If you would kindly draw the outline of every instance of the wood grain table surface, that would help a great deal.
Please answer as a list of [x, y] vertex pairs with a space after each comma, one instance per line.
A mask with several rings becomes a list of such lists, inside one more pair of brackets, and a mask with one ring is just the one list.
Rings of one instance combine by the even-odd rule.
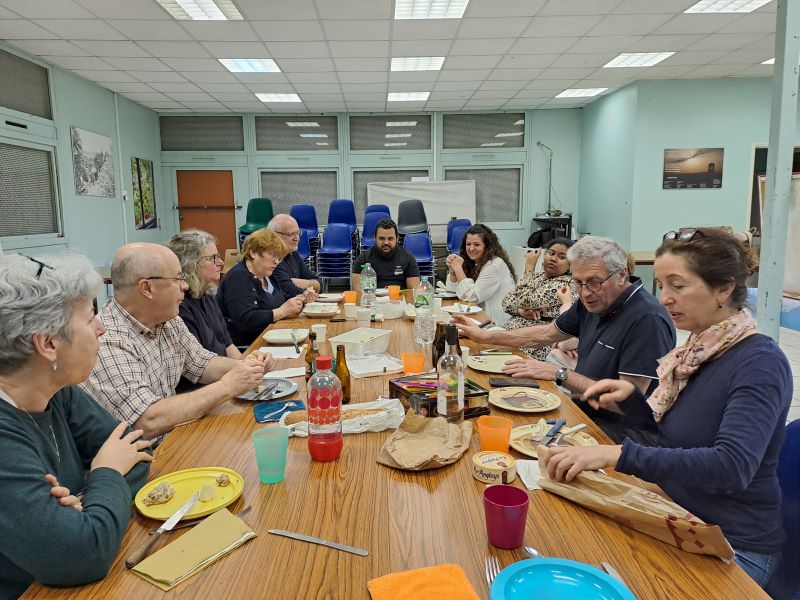
[[[78, 588], [54, 588], [33, 584], [22, 598], [148, 599], [152, 598], [321, 599], [368, 599], [367, 581], [389, 573], [450, 562], [461, 565], [480, 597], [489, 598], [483, 569], [485, 556], [496, 555], [503, 567], [526, 557], [520, 550], [502, 550], [487, 544], [482, 499], [484, 485], [471, 477], [470, 458], [480, 447], [476, 430], [467, 453], [455, 464], [441, 469], [419, 472], [393, 470], [375, 462], [389, 431], [345, 436], [343, 452], [338, 462], [316, 463], [309, 458], [306, 438], [290, 438], [285, 481], [270, 485], [260, 484], [251, 439], [252, 432], [261, 426], [254, 421], [252, 404], [233, 399], [202, 419], [174, 429], [157, 449], [150, 478], [191, 467], [223, 466], [243, 474], [245, 493], [228, 508], [235, 513], [249, 504], [253, 509], [244, 519], [259, 535], [165, 594], [124, 567], [124, 558], [147, 538], [147, 530], [160, 524], [135, 512], [107, 579]], [[537, 548], [545, 556], [561, 557], [592, 564], [610, 561], [639, 600], [769, 598], [735, 563], [727, 564], [718, 559], [684, 552], [545, 491], [532, 491], [524, 544]], [[566, 417], [568, 426], [587, 421], [587, 432], [603, 443], [609, 439], [564, 395], [560, 408], [540, 415], [513, 413], [492, 407], [492, 413], [506, 416], [521, 424], [547, 417]], [[369, 556], [363, 557], [269, 534], [269, 528], [287, 529], [369, 550]], [[393, 331], [388, 351], [395, 356], [414, 349], [411, 321], [398, 319], [372, 325]], [[370, 401], [387, 392], [390, 375], [352, 380], [353, 403]], [[302, 317], [277, 323], [274, 328], [307, 327], [318, 322], [328, 323], [327, 338], [356, 327], [355, 321], [337, 322]], [[489, 374], [467, 369], [467, 377], [487, 387]], [[278, 368], [302, 365], [302, 359], [278, 360]], [[183, 534], [185, 530], [167, 534], [159, 547]], [[542, 382], [542, 388], [558, 393], [552, 382]], [[297, 398], [305, 395], [305, 383], [301, 377]], [[249, 351], [265, 344], [259, 337]], [[513, 485], [524, 487], [518, 477]], [[512, 450], [516, 458], [528, 458]], [[477, 350], [474, 342], [462, 341]]]

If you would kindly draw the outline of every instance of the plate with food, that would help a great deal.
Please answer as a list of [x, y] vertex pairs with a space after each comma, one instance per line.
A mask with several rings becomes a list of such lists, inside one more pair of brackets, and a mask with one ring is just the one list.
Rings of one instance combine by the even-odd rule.
[[322, 293], [317, 296], [316, 302], [329, 303], [337, 303], [342, 302], [344, 296], [340, 293]]
[[[288, 379], [280, 378], [268, 379], [263, 379], [263, 384], [247, 392], [235, 397], [238, 399], [248, 401], [255, 400], [275, 400], [283, 398], [292, 394], [298, 390], [298, 383]], [[257, 396], [266, 390], [272, 390], [268, 398], [257, 398]]]
[[444, 289], [437, 288], [434, 293], [434, 297], [445, 299], [450, 299], [457, 298], [456, 292]]
[[521, 358], [516, 356], [508, 354], [498, 354], [494, 355], [488, 354], [486, 355], [470, 355], [467, 360], [467, 366], [478, 371], [493, 373], [503, 373], [503, 367], [507, 361], [516, 358]]
[[489, 393], [489, 403], [499, 408], [516, 412], [531, 413], [546, 412], [558, 408], [562, 400], [555, 394], [544, 390], [527, 387], [512, 387], [493, 388]]
[[482, 311], [482, 307], [471, 304], [459, 302], [446, 306], [442, 306], [442, 311], [452, 314], [472, 314], [477, 313]]
[[294, 328], [292, 329], [271, 329], [263, 335], [263, 339], [268, 343], [276, 345], [293, 345], [292, 333], [299, 344], [303, 342], [308, 338], [309, 329], [303, 328]]
[[318, 302], [313, 302], [306, 305], [302, 311], [306, 316], [318, 318], [328, 318], [337, 314], [340, 310], [337, 304]]
[[134, 502], [138, 511], [146, 517], [158, 520], [166, 520], [176, 512], [195, 493], [199, 493], [199, 501], [184, 515], [183, 520], [193, 519], [206, 516], [233, 503], [243, 493], [244, 481], [241, 475], [230, 469], [222, 467], [204, 467], [187, 469], [167, 474], [146, 483], [136, 495]]
[[[538, 421], [530, 424], [514, 427], [511, 432], [510, 439], [510, 446], [521, 453], [534, 458], [538, 458], [537, 449], [542, 439], [552, 426], [543, 418]], [[564, 426], [560, 437], [556, 436], [559, 446], [591, 446], [598, 445], [597, 440], [583, 430], [581, 423], [571, 426]]]

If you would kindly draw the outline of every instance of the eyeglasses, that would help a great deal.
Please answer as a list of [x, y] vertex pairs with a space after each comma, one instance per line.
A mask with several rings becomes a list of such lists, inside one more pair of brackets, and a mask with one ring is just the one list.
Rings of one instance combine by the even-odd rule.
[[215, 263], [219, 261], [221, 257], [220, 254], [216, 253], [217, 254], [209, 255], [204, 255], [200, 257], [200, 260], [207, 260]]
[[35, 277], [38, 281], [42, 273], [45, 268], [52, 270], [55, 270], [55, 268], [39, 260], [32, 257], [25, 255], [21, 255], [33, 262], [39, 265], [38, 269], [36, 273]]
[[682, 242], [687, 242], [691, 241], [698, 236], [702, 237], [704, 235], [701, 229], [695, 228], [687, 228], [676, 231], [672, 231], [668, 232], [663, 236], [662, 241], [675, 240]]
[[296, 230], [298, 231], [290, 232], [278, 232], [280, 236], [281, 235], [290, 238], [299, 238], [301, 234], [300, 230]]
[[141, 279], [154, 280], [166, 280], [181, 281], [185, 282], [188, 278], [186, 273], [182, 272], [176, 277], [158, 276], [154, 276], [144, 277]]
[[582, 287], [586, 287], [589, 291], [594, 292], [599, 292], [605, 282], [614, 275], [616, 274], [616, 272], [612, 272], [605, 278], [601, 280], [597, 279], [591, 279], [586, 282], [581, 282], [572, 278], [571, 282], [576, 286], [577, 290], [576, 291], [580, 294]]

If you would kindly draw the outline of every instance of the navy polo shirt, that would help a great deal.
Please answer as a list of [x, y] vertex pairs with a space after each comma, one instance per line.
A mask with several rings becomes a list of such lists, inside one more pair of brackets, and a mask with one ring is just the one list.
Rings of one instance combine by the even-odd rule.
[[674, 324], [666, 311], [654, 296], [643, 289], [641, 281], [638, 277], [630, 276], [631, 284], [604, 313], [589, 313], [581, 302], [574, 303], [571, 309], [559, 316], [554, 322], [557, 329], [565, 334], [579, 338], [577, 373], [596, 380], [607, 378], [618, 379], [620, 375], [627, 375], [652, 378], [657, 384], [657, 361], [675, 347], [676, 340]]
[[398, 245], [394, 251], [387, 257], [374, 247], [364, 251], [359, 255], [353, 267], [353, 274], [360, 274], [364, 264], [369, 262], [376, 273], [377, 281], [377, 287], [382, 288], [391, 285], [400, 285], [403, 289], [406, 285], [406, 277], [420, 277], [418, 265], [413, 255]]

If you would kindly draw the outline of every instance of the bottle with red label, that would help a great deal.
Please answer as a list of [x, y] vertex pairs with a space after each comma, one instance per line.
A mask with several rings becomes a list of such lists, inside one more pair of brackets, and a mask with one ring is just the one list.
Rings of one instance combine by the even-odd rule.
[[314, 461], [325, 462], [337, 460], [341, 453], [343, 445], [342, 426], [341, 420], [342, 390], [341, 383], [332, 370], [332, 356], [321, 356], [316, 358], [316, 371], [308, 383], [307, 409], [309, 429], [308, 443], [309, 453]]

